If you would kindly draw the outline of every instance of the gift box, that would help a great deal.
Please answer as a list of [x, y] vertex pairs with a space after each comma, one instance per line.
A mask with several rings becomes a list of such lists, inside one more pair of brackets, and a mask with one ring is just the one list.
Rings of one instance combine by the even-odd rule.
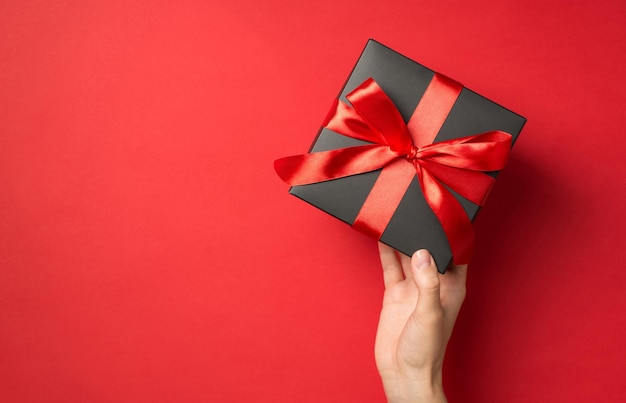
[[284, 158], [274, 163], [280, 177], [291, 186], [290, 193], [409, 256], [419, 249], [425, 248], [431, 252], [442, 274], [450, 262], [467, 263], [472, 253], [474, 240], [471, 222], [484, 202], [499, 170], [504, 166], [510, 150], [526, 121], [523, 117], [464, 87], [458, 83], [417, 63], [373, 40], [369, 40], [359, 59], [307, 154]]

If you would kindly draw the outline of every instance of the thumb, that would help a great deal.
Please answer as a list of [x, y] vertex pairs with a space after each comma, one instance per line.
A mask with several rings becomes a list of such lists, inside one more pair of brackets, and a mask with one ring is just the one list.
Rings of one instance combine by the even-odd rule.
[[418, 289], [418, 298], [416, 308], [416, 312], [420, 315], [429, 315], [439, 316], [442, 311], [440, 296], [440, 285], [439, 274], [434, 260], [429, 252], [425, 249], [421, 249], [414, 253], [412, 257], [411, 267], [414, 281]]

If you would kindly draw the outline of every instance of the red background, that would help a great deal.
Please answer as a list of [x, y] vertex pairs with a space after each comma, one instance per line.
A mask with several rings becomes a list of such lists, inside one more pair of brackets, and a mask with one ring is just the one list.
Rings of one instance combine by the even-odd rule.
[[368, 38], [374, 38], [529, 118], [528, 123], [476, 224], [479, 245], [470, 269], [468, 296], [448, 350], [444, 378], [449, 400], [467, 402], [619, 402], [625, 394], [625, 314], [625, 118], [626, 8], [623, 2], [523, 1], [312, 1], [175, 1], [104, 1], [98, 2], [0, 1], [0, 400], [6, 402], [381, 402], [385, 400], [373, 360], [373, 343], [383, 289], [375, 242], [293, 197], [273, 172], [273, 159], [305, 151]]

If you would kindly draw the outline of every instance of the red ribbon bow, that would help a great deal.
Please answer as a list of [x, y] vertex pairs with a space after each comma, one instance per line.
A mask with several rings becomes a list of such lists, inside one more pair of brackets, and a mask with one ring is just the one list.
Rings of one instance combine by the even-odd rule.
[[286, 157], [275, 161], [275, 170], [283, 181], [292, 186], [316, 183], [382, 169], [378, 178], [352, 226], [378, 239], [385, 229], [413, 178], [417, 175], [424, 197], [442, 225], [450, 246], [455, 264], [463, 264], [469, 261], [473, 252], [474, 234], [471, 222], [461, 204], [444, 185], [476, 204], [482, 206], [495, 179], [480, 171], [494, 171], [502, 169], [506, 164], [512, 141], [508, 133], [495, 131], [429, 144], [438, 132], [462, 87], [456, 82], [436, 74], [407, 126], [394, 104], [373, 79], [369, 78], [347, 96], [352, 108], [339, 100], [325, 127], [340, 134], [369, 142], [373, 144]]

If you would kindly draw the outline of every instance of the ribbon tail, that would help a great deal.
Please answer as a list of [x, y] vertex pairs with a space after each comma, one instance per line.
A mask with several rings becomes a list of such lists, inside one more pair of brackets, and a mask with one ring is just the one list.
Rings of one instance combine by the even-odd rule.
[[366, 145], [326, 151], [304, 154], [282, 158], [274, 161], [274, 168], [281, 179], [291, 186], [302, 185], [326, 181], [372, 171], [379, 169], [396, 159], [398, 155], [390, 150], [388, 146], [378, 145]]
[[441, 184], [437, 180], [427, 169], [419, 166], [418, 173], [419, 181], [426, 200], [432, 210], [438, 219], [442, 226], [446, 235], [453, 257], [454, 264], [467, 264], [472, 257], [475, 239], [474, 230], [471, 222], [465, 211], [457, 199]]

